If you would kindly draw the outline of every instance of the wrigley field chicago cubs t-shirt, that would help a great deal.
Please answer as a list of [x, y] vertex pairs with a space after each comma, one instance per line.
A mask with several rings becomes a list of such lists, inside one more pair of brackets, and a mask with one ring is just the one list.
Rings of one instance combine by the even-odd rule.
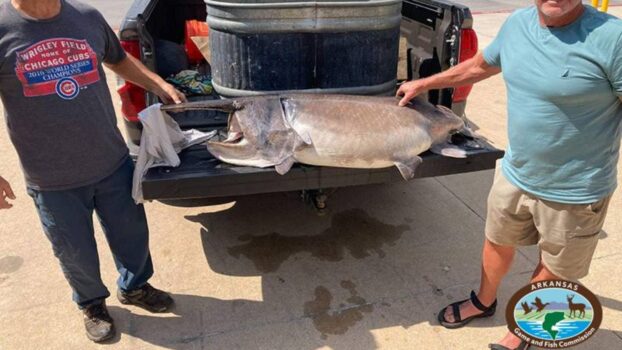
[[8, 132], [19, 156], [28, 186], [40, 190], [62, 190], [94, 183], [112, 174], [126, 159], [128, 150], [116, 124], [115, 114], [101, 62], [116, 64], [126, 57], [117, 38], [100, 13], [92, 7], [69, 0], [61, 0], [62, 10], [57, 16], [44, 20], [33, 19], [17, 11], [8, 0], [0, 4], [0, 94], [4, 107]]
[[508, 92], [508, 128], [509, 144], [502, 165], [503, 173], [512, 184], [545, 200], [567, 203], [591, 203], [611, 194], [616, 189], [616, 170], [620, 145], [622, 106], [619, 98], [622, 94], [622, 21], [588, 6], [576, 21], [562, 28], [548, 28], [540, 25], [536, 7], [531, 7], [515, 11], [505, 22], [493, 43], [484, 50], [484, 58], [489, 65], [501, 67]]

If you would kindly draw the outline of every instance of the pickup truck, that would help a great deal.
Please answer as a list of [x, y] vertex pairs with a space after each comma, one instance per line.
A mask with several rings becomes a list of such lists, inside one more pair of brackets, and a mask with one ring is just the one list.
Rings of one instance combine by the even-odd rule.
[[[195, 146], [180, 152], [181, 165], [175, 168], [163, 167], [150, 169], [143, 179], [143, 195], [146, 200], [170, 200], [236, 196], [263, 193], [291, 191], [304, 191], [317, 194], [324, 190], [348, 186], [404, 181], [396, 168], [376, 169], [347, 169], [296, 165], [285, 175], [278, 175], [273, 168], [240, 167], [222, 163], [211, 156], [205, 146]], [[450, 67], [473, 56], [477, 51], [477, 37], [472, 27], [473, 20], [470, 11], [467, 7], [444, 0], [404, 0], [402, 5], [401, 44], [401, 54], [405, 59], [399, 78], [410, 80], [430, 75]], [[156, 72], [158, 64], [155, 41], [160, 39], [180, 43], [184, 42], [184, 25], [187, 20], [206, 20], [206, 3], [202, 0], [134, 0], [122, 24], [119, 34], [121, 42], [126, 51], [138, 58], [149, 68]], [[496, 149], [484, 141], [476, 140], [479, 145], [469, 149], [469, 156], [464, 159], [446, 158], [426, 152], [422, 155], [423, 163], [416, 171], [416, 177], [432, 177], [494, 168], [496, 160], [503, 155], [503, 151]], [[119, 91], [126, 134], [130, 151], [135, 152], [140, 140], [141, 126], [136, 113], [147, 106], [158, 102], [157, 97], [128, 82], [120, 81]], [[190, 111], [172, 115], [182, 129], [193, 128], [205, 131], [226, 128], [227, 115], [212, 111]], [[430, 91], [427, 96], [432, 103], [444, 105], [460, 115], [464, 115], [466, 101], [471, 87]], [[323, 208], [323, 196], [316, 194], [315, 205]], [[464, 137], [456, 137], [454, 143], [465, 141]]]

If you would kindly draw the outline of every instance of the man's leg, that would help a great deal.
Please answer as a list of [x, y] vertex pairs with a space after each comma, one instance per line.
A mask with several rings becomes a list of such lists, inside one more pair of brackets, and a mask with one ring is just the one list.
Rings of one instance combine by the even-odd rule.
[[[553, 273], [543, 264], [541, 258], [539, 263], [536, 267], [532, 276], [530, 283], [532, 283], [547, 280], [561, 280], [562, 278], [558, 277]], [[497, 343], [511, 349], [517, 348], [521, 344], [521, 339], [516, 336], [512, 333], [508, 331], [505, 337]]]
[[536, 267], [532, 276], [530, 283], [532, 283], [547, 280], [559, 280], [564, 279], [558, 276], [557, 276], [546, 267], [542, 262], [542, 260], [541, 259], [539, 263]]
[[28, 189], [28, 193], [33, 199], [46, 235], [52, 244], [53, 250], [60, 263], [63, 272], [73, 291], [73, 299], [83, 311], [84, 321], [87, 337], [92, 340], [98, 342], [111, 338], [114, 334], [113, 320], [109, 315], [105, 306], [104, 299], [109, 296], [109, 292], [101, 281], [96, 243], [94, 236], [92, 219], [93, 205], [93, 187], [86, 186], [77, 189], [61, 191], [39, 191], [32, 189]]
[[[569, 204], [555, 203], [542, 200], [538, 200], [533, 207], [533, 214], [537, 219], [540, 236], [538, 244], [541, 253], [539, 262], [531, 278], [531, 283], [546, 280], [577, 280], [587, 275], [592, 258], [598, 242], [598, 237], [605, 220], [610, 198], [606, 197], [597, 202], [590, 204]], [[520, 339], [509, 332], [499, 343], [511, 349], [516, 348], [520, 343]]]
[[110, 295], [101, 279], [99, 268], [99, 262], [93, 228], [92, 218], [93, 204], [92, 189], [85, 187], [72, 190], [60, 191], [39, 191], [32, 189], [28, 189], [28, 193], [33, 198], [45, 233], [51, 243], [55, 255], [58, 259], [63, 272], [73, 291], [73, 300], [82, 308], [90, 304], [99, 302]]
[[[95, 185], [95, 208], [111, 249], [119, 275], [118, 282], [119, 291], [118, 295], [122, 302], [129, 304], [136, 304], [154, 312], [166, 311], [173, 301], [167, 294], [151, 287], [147, 282], [153, 276], [153, 267], [149, 249], [149, 238], [148, 227], [143, 206], [136, 204], [131, 196], [133, 164], [129, 158], [114, 174]], [[124, 293], [131, 293], [130, 297]]]
[[120, 275], [117, 284], [123, 290], [132, 290], [143, 286], [153, 274], [153, 268], [149, 250], [148, 228], [143, 205], [136, 205], [131, 196], [131, 190], [132, 168], [131, 164], [125, 163], [112, 175], [95, 185], [95, 209], [112, 252], [117, 269]]
[[[514, 259], [516, 245], [536, 244], [537, 240], [537, 233], [528, 209], [529, 198], [525, 197], [522, 191], [507, 181], [501, 168], [497, 168], [494, 179], [487, 202], [486, 235], [482, 252], [481, 278], [477, 298], [483, 306], [487, 307], [493, 304], [501, 281], [508, 272]], [[459, 305], [459, 311], [461, 320], [484, 313], [469, 300]], [[454, 323], [455, 319], [452, 307], [447, 307], [444, 314], [445, 320], [450, 323]]]
[[[481, 303], [486, 306], [490, 306], [496, 298], [498, 288], [503, 278], [510, 269], [515, 253], [515, 248], [511, 246], [502, 246], [494, 243], [487, 239], [485, 239], [482, 255], [481, 278], [479, 291], [477, 296]], [[482, 313], [482, 311], [478, 309], [469, 301], [460, 305], [460, 314], [462, 319]], [[454, 322], [454, 317], [451, 308], [447, 308], [445, 315], [445, 319], [449, 322]]]

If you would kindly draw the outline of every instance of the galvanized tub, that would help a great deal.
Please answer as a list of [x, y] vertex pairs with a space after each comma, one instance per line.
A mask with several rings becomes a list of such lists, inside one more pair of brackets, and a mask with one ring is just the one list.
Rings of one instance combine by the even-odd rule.
[[229, 0], [225, 1], [206, 0], [210, 33], [211, 60], [214, 89], [223, 96], [244, 96], [267, 93], [278, 93], [291, 91], [379, 95], [393, 93], [395, 87], [401, 15], [401, 0], [336, 1], [332, 0], [310, 1]]

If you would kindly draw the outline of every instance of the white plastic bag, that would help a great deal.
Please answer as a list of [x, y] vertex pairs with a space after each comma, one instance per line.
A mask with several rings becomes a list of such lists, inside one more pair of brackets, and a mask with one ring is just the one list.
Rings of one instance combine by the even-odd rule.
[[193, 145], [202, 143], [215, 135], [216, 131], [207, 133], [192, 129], [190, 130], [182, 131], [177, 123], [166, 113], [160, 110], [161, 104], [153, 104], [139, 113], [139, 118], [143, 127], [139, 152], [133, 176], [133, 184], [132, 195], [136, 203], [144, 203], [142, 188], [142, 178], [149, 168], [161, 166], [170, 166], [175, 167], [180, 164], [178, 153], [182, 150]]

